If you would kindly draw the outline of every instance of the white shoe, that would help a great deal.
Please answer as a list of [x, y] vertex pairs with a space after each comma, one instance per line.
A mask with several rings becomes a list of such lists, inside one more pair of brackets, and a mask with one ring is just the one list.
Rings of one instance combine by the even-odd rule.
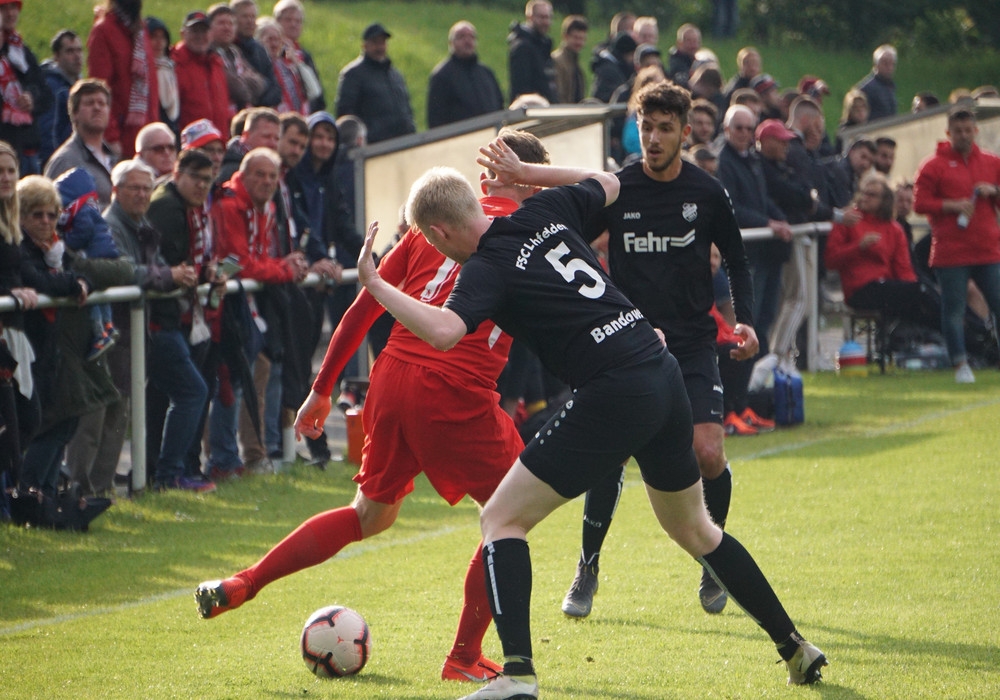
[[538, 696], [538, 686], [536, 676], [505, 676], [501, 675], [492, 680], [479, 690], [460, 699], [461, 700], [536, 700]]
[[786, 662], [789, 673], [787, 684], [792, 685], [814, 684], [822, 679], [821, 669], [828, 664], [825, 654], [816, 647], [795, 634], [792, 638], [799, 643], [799, 647], [792, 659]]
[[975, 377], [968, 362], [964, 362], [957, 366], [955, 374], [955, 382], [959, 384], [970, 384], [975, 383]]

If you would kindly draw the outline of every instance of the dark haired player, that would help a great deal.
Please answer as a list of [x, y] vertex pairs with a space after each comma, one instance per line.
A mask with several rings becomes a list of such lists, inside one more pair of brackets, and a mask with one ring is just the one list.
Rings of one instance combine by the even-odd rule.
[[484, 546], [483, 557], [491, 609], [505, 656], [504, 673], [465, 700], [498, 700], [539, 697], [530, 636], [531, 565], [526, 533], [555, 509], [586, 490], [635, 455], [654, 511], [664, 531], [692, 556], [713, 572], [737, 602], [766, 630], [789, 667], [789, 683], [815, 683], [826, 660], [821, 651], [803, 640], [748, 551], [711, 521], [704, 505], [700, 475], [693, 450], [691, 413], [678, 365], [646, 318], [613, 284], [580, 234], [584, 222], [618, 197], [619, 181], [614, 175], [586, 170], [522, 164], [499, 139], [483, 149], [479, 161], [508, 183], [555, 184], [574, 172], [580, 184], [544, 190], [524, 201], [516, 213], [492, 219], [484, 214], [471, 187], [457, 171], [443, 167], [429, 170], [411, 188], [406, 216], [439, 251], [463, 265], [451, 294], [442, 308], [414, 299], [380, 277], [370, 256], [378, 224], [371, 224], [358, 266], [359, 281], [401, 323], [438, 350], [448, 350], [483, 323], [493, 322], [534, 351], [546, 368], [573, 388], [574, 394], [527, 445], [484, 508], [481, 518]]
[[[643, 158], [616, 173], [621, 184], [620, 197], [589, 222], [584, 234], [588, 241], [609, 230], [608, 253], [611, 278], [657, 329], [663, 332], [669, 352], [677, 358], [692, 409], [694, 426], [693, 447], [699, 465], [708, 513], [720, 528], [725, 528], [733, 481], [724, 449], [723, 394], [716, 354], [716, 324], [710, 313], [714, 298], [710, 260], [712, 243], [719, 248], [726, 264], [737, 321], [734, 331], [744, 342], [730, 353], [735, 360], [748, 360], [758, 353], [758, 341], [752, 326], [753, 287], [741, 236], [729, 197], [720, 182], [681, 157], [682, 147], [691, 129], [687, 117], [692, 102], [688, 91], [667, 81], [647, 85], [632, 97], [630, 108], [637, 114]], [[566, 614], [580, 618], [589, 615], [598, 585], [598, 557], [621, 491], [623, 470], [611, 474], [586, 494], [582, 549], [576, 576], [561, 607]], [[721, 612], [727, 601], [726, 593], [704, 567], [699, 592], [700, 604], [709, 613]], [[741, 419], [759, 423], [763, 420], [747, 409]]]

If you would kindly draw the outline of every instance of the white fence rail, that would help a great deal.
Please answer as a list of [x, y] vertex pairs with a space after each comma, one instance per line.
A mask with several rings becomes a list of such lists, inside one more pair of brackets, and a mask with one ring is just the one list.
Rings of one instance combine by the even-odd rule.
[[[130, 341], [132, 385], [130, 398], [131, 432], [132, 488], [137, 491], [145, 488], [147, 483], [145, 386], [146, 318], [145, 300], [153, 298], [179, 296], [184, 293], [179, 291], [168, 294], [146, 293], [136, 286], [110, 288], [89, 294], [86, 304], [107, 303], [129, 303], [131, 320]], [[807, 321], [808, 369], [815, 372], [819, 355], [816, 240], [830, 231], [831, 225], [827, 222], [819, 222], [791, 226], [796, 245], [804, 245], [806, 254], [808, 314]], [[226, 294], [234, 293], [242, 289], [249, 292], [262, 290], [263, 285], [255, 280], [231, 281], [227, 283]], [[39, 308], [75, 306], [77, 302], [69, 298], [57, 298], [39, 294]], [[742, 234], [745, 241], [765, 240], [773, 236], [769, 228], [743, 229]], [[0, 296], [0, 313], [18, 309], [15, 300], [10, 296]], [[343, 272], [342, 284], [357, 283], [357, 270], [350, 269]], [[318, 286], [322, 280], [312, 273], [302, 282], [302, 286]], [[208, 285], [202, 285], [198, 292], [203, 296], [207, 294]]]

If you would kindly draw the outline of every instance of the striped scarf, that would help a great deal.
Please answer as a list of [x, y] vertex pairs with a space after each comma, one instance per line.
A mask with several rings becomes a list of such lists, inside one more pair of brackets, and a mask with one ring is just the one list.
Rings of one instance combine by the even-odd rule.
[[140, 127], [149, 122], [147, 116], [149, 108], [150, 90], [149, 86], [150, 76], [150, 69], [146, 47], [146, 33], [144, 24], [140, 18], [131, 16], [116, 6], [113, 11], [122, 23], [133, 35], [131, 67], [131, 82], [127, 115], [124, 123], [129, 126]]
[[280, 56], [273, 60], [274, 71], [282, 91], [282, 101], [278, 108], [279, 112], [292, 111], [305, 114], [309, 111], [302, 82], [298, 72], [284, 57]]

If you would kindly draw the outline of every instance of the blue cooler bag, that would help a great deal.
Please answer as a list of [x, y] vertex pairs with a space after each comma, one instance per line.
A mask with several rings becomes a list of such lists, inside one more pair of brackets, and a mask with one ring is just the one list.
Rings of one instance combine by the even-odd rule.
[[779, 425], [796, 425], [804, 422], [803, 382], [800, 374], [795, 370], [788, 371], [780, 365], [774, 369], [774, 394], [775, 422]]

